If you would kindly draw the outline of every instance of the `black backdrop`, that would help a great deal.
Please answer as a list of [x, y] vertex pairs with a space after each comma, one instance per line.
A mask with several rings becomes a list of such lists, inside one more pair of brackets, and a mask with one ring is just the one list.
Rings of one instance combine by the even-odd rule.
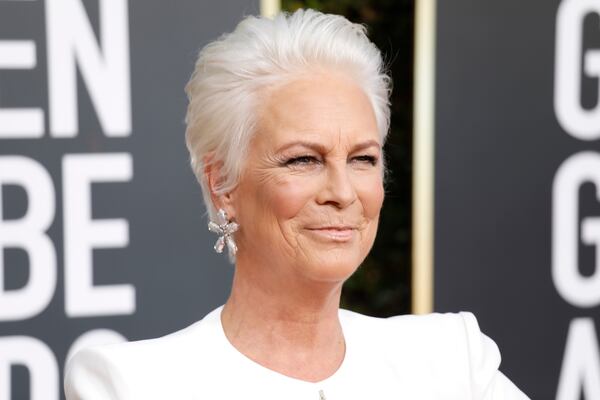
[[[501, 369], [534, 399], [579, 400], [583, 389], [585, 400], [600, 399], [600, 356], [598, 349], [597, 325], [600, 320], [600, 287], [596, 282], [600, 276], [600, 239], [597, 219], [600, 215], [600, 169], [592, 163], [581, 162], [566, 173], [565, 179], [557, 178], [559, 170], [568, 169], [563, 162], [590, 150], [590, 160], [600, 160], [600, 135], [599, 70], [597, 60], [600, 48], [600, 1], [557, 0], [505, 1], [456, 0], [437, 2], [435, 173], [435, 310], [440, 311], [471, 310], [477, 315], [482, 329], [498, 343], [503, 357]], [[558, 287], [577, 297], [586, 290], [591, 291], [586, 305], [574, 304]], [[587, 243], [578, 232], [586, 219], [591, 226]], [[569, 328], [577, 316], [583, 318], [583, 324], [569, 334]], [[567, 348], [567, 335], [572, 335], [574, 346]], [[555, 48], [564, 41], [565, 47], [557, 52]], [[564, 113], [571, 122], [558, 119]], [[588, 131], [585, 141], [581, 139], [582, 131]], [[564, 390], [558, 395], [559, 380]]]
[[[207, 231], [200, 191], [188, 164], [183, 121], [187, 103], [183, 88], [191, 72], [199, 48], [223, 32], [231, 31], [244, 14], [258, 14], [258, 2], [248, 0], [208, 1], [109, 0], [43, 0], [34, 1], [0, 1], [0, 112], [0, 134], [0, 275], [0, 400], [23, 399], [49, 400], [62, 398], [62, 369], [67, 353], [76, 340], [85, 334], [83, 342], [156, 337], [188, 325], [225, 301], [233, 267], [212, 251], [215, 238]], [[77, 85], [76, 107], [51, 114], [51, 108], [59, 106], [70, 93], [73, 80]], [[69, 138], [69, 129], [57, 127], [58, 121], [72, 117], [73, 111], [79, 120]], [[38, 109], [24, 119], [8, 120], [15, 108]], [[33, 222], [25, 238], [18, 235], [19, 223], [30, 217]], [[90, 289], [81, 270], [90, 272], [94, 287]], [[71, 301], [64, 298], [67, 281], [72, 289]], [[96, 68], [96, 73], [94, 83], [85, 77]], [[97, 77], [104, 73], [112, 78], [102, 83]], [[66, 272], [67, 252], [72, 259], [70, 270]], [[41, 116], [41, 127], [34, 124], [36, 114]], [[109, 284], [117, 291], [102, 294]], [[40, 214], [27, 216], [35, 208]], [[99, 108], [110, 110], [100, 116]], [[90, 192], [90, 200], [81, 196]]]

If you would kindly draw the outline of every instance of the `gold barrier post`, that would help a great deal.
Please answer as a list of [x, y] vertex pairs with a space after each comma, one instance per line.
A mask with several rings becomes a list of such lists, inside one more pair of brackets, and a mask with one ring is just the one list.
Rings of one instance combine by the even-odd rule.
[[262, 16], [266, 16], [267, 17], [272, 18], [281, 11], [281, 4], [280, 0], [260, 0], [260, 12]]
[[415, 0], [415, 36], [414, 97], [413, 182], [412, 259], [412, 312], [418, 314], [433, 312], [433, 298], [434, 202], [434, 133], [435, 59], [436, 11], [436, 0]]

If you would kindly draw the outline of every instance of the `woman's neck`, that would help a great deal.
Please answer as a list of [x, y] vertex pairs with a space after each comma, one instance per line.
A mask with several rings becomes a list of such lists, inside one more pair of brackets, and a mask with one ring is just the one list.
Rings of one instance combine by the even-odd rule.
[[345, 355], [345, 343], [338, 315], [339, 302], [341, 291], [341, 283], [319, 283], [282, 281], [275, 276], [261, 277], [255, 273], [256, 269], [251, 269], [238, 265], [235, 275], [230, 296], [224, 307], [221, 317], [226, 336], [236, 349], [256, 362], [270, 369], [294, 378], [314, 382], [322, 380], [333, 374], [339, 367]]

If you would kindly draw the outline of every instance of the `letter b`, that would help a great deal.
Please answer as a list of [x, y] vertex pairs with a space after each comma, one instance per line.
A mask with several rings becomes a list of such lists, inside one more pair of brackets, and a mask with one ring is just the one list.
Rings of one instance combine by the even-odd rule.
[[[50, 239], [45, 232], [53, 221], [55, 210], [55, 194], [51, 178], [43, 166], [31, 159], [21, 156], [2, 156], [0, 160], [0, 321], [16, 320], [30, 318], [42, 312], [48, 305], [54, 293], [56, 285], [56, 256], [55, 249]], [[29, 279], [25, 286], [19, 289], [9, 290], [4, 290], [4, 278], [5, 274], [3, 249], [12, 247], [24, 249], [27, 253], [29, 258]], [[3, 216], [2, 195], [2, 186], [8, 184], [17, 185], [22, 187], [28, 195], [28, 207], [26, 213], [22, 218], [13, 220], [4, 220]]]

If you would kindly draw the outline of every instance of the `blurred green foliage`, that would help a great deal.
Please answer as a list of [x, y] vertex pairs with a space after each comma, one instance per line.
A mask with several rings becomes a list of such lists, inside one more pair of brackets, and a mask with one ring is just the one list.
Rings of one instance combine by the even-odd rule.
[[312, 8], [323, 12], [343, 15], [350, 20], [367, 26], [370, 38], [382, 52], [394, 84], [391, 102], [392, 107], [391, 126], [385, 149], [388, 171], [386, 182], [386, 196], [380, 219], [379, 231], [373, 249], [357, 272], [346, 282], [342, 295], [342, 307], [369, 315], [386, 316], [409, 313], [411, 308], [410, 299], [411, 259], [412, 161], [412, 116], [413, 32], [414, 0], [282, 0], [282, 10], [293, 11], [299, 8]]

